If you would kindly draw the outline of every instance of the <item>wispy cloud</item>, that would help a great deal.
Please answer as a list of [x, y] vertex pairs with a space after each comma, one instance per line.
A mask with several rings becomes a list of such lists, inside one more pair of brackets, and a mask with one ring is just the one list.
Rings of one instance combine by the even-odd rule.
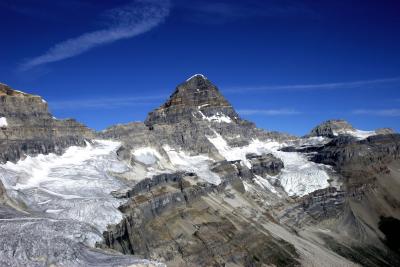
[[238, 109], [238, 113], [242, 115], [260, 115], [269, 116], [288, 115], [297, 115], [301, 114], [301, 112], [291, 109], [240, 109], [239, 111]]
[[112, 109], [124, 107], [140, 106], [149, 105], [155, 106], [160, 103], [160, 100], [166, 99], [167, 95], [156, 95], [152, 96], [134, 96], [130, 97], [108, 98], [99, 98], [83, 99], [79, 99], [63, 101], [49, 101], [49, 103], [51, 110], [63, 110], [86, 109]]
[[352, 89], [380, 88], [383, 86], [397, 86], [396, 88], [400, 86], [400, 77], [391, 78], [368, 80], [330, 83], [310, 84], [284, 85], [253, 86], [234, 87], [230, 88], [223, 89], [224, 92], [237, 93], [242, 93], [250, 91], [294, 91], [327, 90]]
[[356, 115], [364, 115], [381, 116], [392, 117], [396, 117], [400, 116], [400, 109], [394, 108], [392, 109], [362, 109], [354, 110], [352, 113]]
[[98, 46], [111, 43], [120, 40], [134, 37], [150, 30], [160, 24], [168, 16], [170, 9], [170, 4], [169, 0], [136, 0], [128, 5], [108, 11], [108, 16], [110, 20], [110, 26], [104, 29], [92, 32], [85, 33], [80, 36], [59, 43], [53, 46], [44, 54], [26, 61], [21, 67], [22, 70], [27, 70], [37, 66], [70, 58], [81, 54]]

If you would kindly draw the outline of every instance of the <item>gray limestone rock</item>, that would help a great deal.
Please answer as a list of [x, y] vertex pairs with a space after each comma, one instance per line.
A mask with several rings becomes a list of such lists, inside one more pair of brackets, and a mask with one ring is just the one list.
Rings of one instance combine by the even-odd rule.
[[93, 136], [92, 131], [85, 126], [72, 119], [60, 120], [53, 118], [48, 109], [48, 105], [41, 97], [14, 90], [8, 86], [0, 84], [0, 116], [5, 122], [0, 129], [0, 162], [12, 161], [14, 162], [27, 155], [32, 155], [54, 153], [60, 154], [68, 147], [74, 145], [85, 146], [85, 139], [90, 140]]
[[180, 122], [184, 120], [191, 122], [209, 118], [210, 121], [214, 115], [216, 120], [221, 117], [228, 121], [238, 121], [239, 117], [230, 104], [220, 93], [217, 87], [202, 75], [195, 75], [177, 87], [167, 102], [162, 105], [157, 109], [149, 113], [145, 123], [148, 127], [152, 127], [155, 124], [171, 124]]

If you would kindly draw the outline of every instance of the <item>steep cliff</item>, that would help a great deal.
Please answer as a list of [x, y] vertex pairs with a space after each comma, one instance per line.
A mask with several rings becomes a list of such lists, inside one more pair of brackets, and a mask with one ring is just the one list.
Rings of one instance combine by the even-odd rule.
[[72, 145], [85, 145], [84, 139], [91, 139], [93, 135], [90, 129], [72, 119], [62, 120], [55, 119], [49, 112], [47, 103], [39, 96], [32, 95], [14, 90], [8, 86], [0, 84], [0, 162], [12, 161], [14, 162], [27, 155], [32, 155], [54, 153], [60, 154], [68, 147]]

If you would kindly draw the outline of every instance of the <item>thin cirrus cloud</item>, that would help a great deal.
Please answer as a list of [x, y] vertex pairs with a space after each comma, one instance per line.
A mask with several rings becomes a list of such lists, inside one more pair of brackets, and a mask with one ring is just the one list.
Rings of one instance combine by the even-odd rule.
[[162, 23], [169, 14], [170, 10], [170, 0], [136, 0], [125, 6], [119, 7], [108, 11], [107, 14], [110, 20], [108, 28], [86, 33], [74, 38], [69, 39], [54, 45], [45, 53], [37, 57], [28, 60], [22, 64], [20, 70], [27, 70], [41, 65], [59, 61], [79, 55], [96, 47], [114, 42], [119, 40], [131, 38], [151, 30], [152, 29]]
[[352, 89], [383, 88], [381, 87], [390, 88], [395, 87], [397, 88], [400, 83], [400, 77], [394, 77], [392, 78], [379, 79], [344, 82], [329, 83], [311, 84], [285, 85], [279, 85], [257, 86], [247, 86], [227, 88], [222, 91], [230, 93], [244, 93], [248, 91], [308, 91], [329, 90]]
[[395, 117], [399, 117], [400, 115], [400, 109], [394, 108], [392, 109], [362, 109], [354, 110], [352, 113], [355, 115], [363, 115], [376, 116]]
[[291, 109], [240, 109], [239, 111], [238, 109], [238, 113], [242, 115], [257, 115], [270, 116], [289, 115], [298, 115], [302, 113], [298, 111]]

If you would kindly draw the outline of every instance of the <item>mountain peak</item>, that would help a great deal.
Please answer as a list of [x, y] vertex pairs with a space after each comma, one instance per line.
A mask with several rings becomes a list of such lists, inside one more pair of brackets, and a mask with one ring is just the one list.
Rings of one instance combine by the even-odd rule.
[[166, 102], [154, 111], [150, 112], [145, 122], [149, 126], [156, 124], [176, 123], [183, 120], [192, 122], [195, 121], [207, 120], [211, 122], [224, 122], [226, 123], [238, 120], [238, 115], [234, 110], [230, 103], [225, 99], [214, 84], [202, 74], [195, 74], [177, 87], [174, 92]]

